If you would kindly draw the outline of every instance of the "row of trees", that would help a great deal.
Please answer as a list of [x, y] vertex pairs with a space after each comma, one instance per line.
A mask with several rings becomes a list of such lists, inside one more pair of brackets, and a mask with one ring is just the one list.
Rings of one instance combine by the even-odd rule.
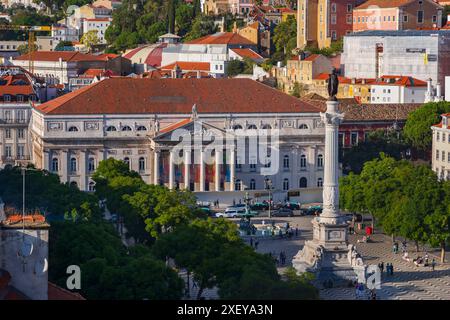
[[288, 281], [283, 281], [278, 274], [273, 260], [270, 256], [258, 254], [240, 239], [236, 225], [224, 219], [212, 219], [196, 208], [196, 200], [191, 192], [170, 190], [165, 187], [145, 184], [137, 173], [130, 171], [125, 163], [111, 158], [100, 163], [93, 177], [96, 182], [96, 194], [102, 199], [106, 199], [109, 208], [123, 217], [130, 236], [132, 236], [146, 248], [150, 248], [152, 256], [164, 261], [170, 258], [180, 268], [186, 269], [198, 284], [199, 288], [198, 299], [206, 288], [219, 287], [220, 298], [265, 299], [285, 298], [298, 299], [317, 298], [317, 294], [307, 275], [298, 276], [291, 272], [287, 276]]
[[[26, 175], [26, 206], [64, 217], [61, 221], [52, 221], [49, 242], [49, 280], [65, 287], [67, 265], [79, 265], [82, 271], [81, 294], [89, 299], [181, 299], [184, 295], [184, 282], [179, 276], [177, 271], [166, 264], [168, 258], [179, 268], [186, 269], [199, 286], [198, 299], [206, 288], [219, 287], [220, 298], [237, 299], [311, 299], [319, 297], [311, 283], [310, 275], [297, 276], [294, 270], [289, 270], [283, 281], [277, 272], [274, 260], [268, 255], [258, 254], [239, 238], [236, 224], [223, 219], [212, 219], [196, 208], [196, 200], [192, 193], [183, 191], [171, 191], [164, 187], [145, 184], [138, 174], [129, 170], [125, 163], [111, 158], [100, 163], [93, 177], [96, 182], [96, 194], [87, 194], [68, 184], [61, 184], [57, 175], [31, 168]], [[20, 168], [7, 167], [0, 172], [0, 195], [7, 205], [21, 206], [22, 177]], [[131, 247], [124, 246], [118, 234], [111, 224], [102, 219], [98, 199], [107, 199], [108, 207], [123, 217], [130, 236], [135, 238], [139, 244]]]
[[340, 207], [352, 212], [358, 212], [371, 214], [379, 226], [381, 226], [384, 232], [393, 236], [400, 236], [415, 241], [418, 250], [419, 243], [426, 243], [432, 246], [441, 248], [441, 262], [445, 260], [445, 247], [450, 238], [450, 181], [439, 181], [436, 175], [428, 166], [422, 165], [417, 166], [406, 160], [396, 160], [383, 154], [379, 158], [366, 162], [360, 174], [351, 173], [340, 180]]

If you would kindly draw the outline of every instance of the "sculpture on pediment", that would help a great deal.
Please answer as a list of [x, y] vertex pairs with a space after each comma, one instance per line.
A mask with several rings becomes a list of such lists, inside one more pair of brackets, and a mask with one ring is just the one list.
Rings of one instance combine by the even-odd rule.
[[160, 125], [159, 120], [155, 120], [155, 122], [154, 126], [155, 132], [159, 132], [160, 129]]
[[195, 103], [192, 107], [192, 111], [191, 118], [192, 120], [196, 120], [198, 117], [197, 107]]

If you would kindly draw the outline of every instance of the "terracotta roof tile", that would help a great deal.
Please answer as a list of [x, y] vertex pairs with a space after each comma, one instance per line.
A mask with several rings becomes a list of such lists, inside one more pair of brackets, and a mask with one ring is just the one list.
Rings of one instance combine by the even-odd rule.
[[248, 45], [255, 45], [254, 43], [236, 33], [228, 32], [219, 33], [221, 32], [206, 36], [186, 42], [188, 44], [224, 44], [231, 45], [235, 44]]
[[60, 287], [55, 284], [48, 282], [48, 300], [87, 300], [78, 293], [70, 291]]
[[192, 62], [178, 61], [171, 64], [164, 66], [163, 66], [159, 69], [164, 70], [173, 70], [177, 64], [181, 69], [183, 71], [198, 71], [196, 70], [203, 71], [210, 71], [210, 63], [208, 62]]
[[186, 119], [184, 119], [176, 123], [170, 125], [166, 127], [161, 129], [159, 132], [160, 133], [164, 133], [169, 132], [182, 127], [187, 124], [193, 121], [189, 118]]
[[[79, 52], [71, 51], [37, 51], [33, 53], [33, 57], [34, 61], [58, 61], [61, 57], [62, 61], [104, 61], [104, 58], [97, 56], [89, 54], [84, 54]], [[14, 60], [29, 60], [29, 55], [25, 54], [14, 58]]]
[[238, 55], [244, 58], [248, 58], [255, 61], [261, 61], [265, 59], [260, 55], [254, 51], [248, 48], [240, 49], [235, 48], [237, 49], [230, 49]]
[[155, 79], [119, 77], [113, 77], [64, 95], [40, 105], [35, 108], [40, 112], [46, 114], [134, 114], [155, 113], [167, 113], [190, 114], [192, 106], [197, 103], [198, 113], [313, 113], [320, 112], [317, 108], [296, 98], [257, 82], [249, 79]]
[[9, 75], [0, 77], [0, 96], [5, 95], [29, 95], [34, 93], [33, 87], [27, 77], [23, 74], [18, 74], [14, 75]]

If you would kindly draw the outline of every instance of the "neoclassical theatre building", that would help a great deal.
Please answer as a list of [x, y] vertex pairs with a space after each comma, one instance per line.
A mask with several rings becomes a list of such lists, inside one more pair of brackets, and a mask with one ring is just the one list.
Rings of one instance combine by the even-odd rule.
[[249, 79], [142, 79], [118, 77], [105, 80], [34, 107], [30, 126], [32, 150], [32, 160], [36, 166], [58, 174], [62, 182], [73, 184], [86, 191], [93, 191], [96, 187], [91, 177], [100, 161], [112, 157], [124, 161], [149, 184], [163, 184], [170, 188], [186, 188], [195, 192], [200, 200], [219, 200], [224, 204], [240, 200], [247, 191], [251, 197], [263, 198], [268, 196], [267, 187], [271, 188], [275, 200], [294, 199], [302, 201], [321, 201], [324, 160], [324, 132], [319, 108]]

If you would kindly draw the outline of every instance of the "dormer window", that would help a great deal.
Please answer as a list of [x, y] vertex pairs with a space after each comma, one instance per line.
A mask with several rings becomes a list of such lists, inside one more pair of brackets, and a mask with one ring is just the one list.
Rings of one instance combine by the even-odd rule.
[[70, 126], [72, 127], [69, 127], [68, 131], [71, 132], [77, 132], [78, 130], [78, 128], [74, 126]]
[[5, 95], [3, 96], [4, 102], [10, 102], [11, 100], [11, 96], [9, 95]]
[[22, 95], [17, 95], [16, 97], [16, 101], [19, 102], [23, 102], [24, 100], [24, 96]]

